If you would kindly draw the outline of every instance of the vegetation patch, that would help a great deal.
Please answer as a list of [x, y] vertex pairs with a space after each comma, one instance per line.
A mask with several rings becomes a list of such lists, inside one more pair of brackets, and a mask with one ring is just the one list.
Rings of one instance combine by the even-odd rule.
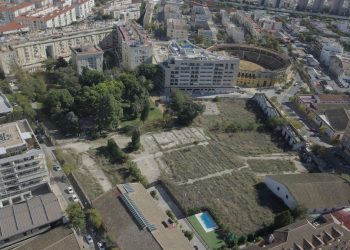
[[252, 171], [256, 173], [278, 174], [285, 172], [294, 172], [297, 170], [294, 163], [292, 161], [282, 160], [257, 160], [253, 159], [255, 160], [249, 160], [247, 161]]

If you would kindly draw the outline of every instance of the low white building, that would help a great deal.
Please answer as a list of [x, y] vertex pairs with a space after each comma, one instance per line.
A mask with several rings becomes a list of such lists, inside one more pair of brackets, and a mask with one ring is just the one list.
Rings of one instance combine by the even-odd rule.
[[349, 183], [340, 177], [334, 174], [318, 173], [304, 173], [300, 174], [295, 174], [273, 175], [266, 176], [263, 181], [268, 188], [278, 197], [283, 201], [288, 208], [292, 209], [299, 205], [307, 209], [309, 213], [323, 213], [330, 212], [341, 209], [345, 207], [350, 207], [350, 201], [348, 197], [350, 196], [350, 187]]
[[93, 45], [84, 45], [76, 47], [71, 47], [72, 55], [72, 63], [74, 68], [75, 68], [79, 75], [80, 75], [85, 67], [87, 68], [96, 70], [101, 71], [103, 70], [103, 55], [104, 53], [102, 49], [96, 45], [92, 46]]

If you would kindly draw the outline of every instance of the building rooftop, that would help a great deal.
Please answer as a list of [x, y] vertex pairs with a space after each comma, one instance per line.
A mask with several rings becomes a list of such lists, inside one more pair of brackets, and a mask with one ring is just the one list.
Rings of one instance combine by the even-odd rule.
[[38, 236], [34, 237], [29, 242], [25, 242], [23, 246], [16, 248], [16, 250], [34, 250], [32, 249], [39, 250], [62, 250], [63, 247], [66, 250], [74, 250], [81, 249], [74, 234], [72, 229], [62, 226], [54, 228], [47, 232]]
[[132, 46], [149, 45], [150, 43], [147, 32], [143, 29], [143, 27], [138, 24], [134, 21], [129, 21], [131, 22], [127, 22], [122, 25], [118, 26], [118, 28], [123, 37], [123, 41], [127, 43]]
[[349, 116], [348, 111], [342, 108], [338, 108], [340, 109], [328, 109], [324, 111], [325, 115], [326, 118], [328, 122], [332, 127], [334, 129], [337, 131], [344, 131], [346, 127], [349, 122]]
[[16, 235], [53, 222], [60, 220], [63, 216], [59, 203], [56, 196], [52, 193], [37, 196], [25, 202], [12, 205], [5, 207], [0, 209], [0, 241]]
[[46, 21], [51, 20], [58, 16], [74, 9], [76, 7], [72, 5], [68, 6], [66, 6], [60, 9], [55, 10], [45, 15], [20, 15], [14, 19], [19, 21], [22, 20], [27, 20], [42, 21]]
[[80, 46], [76, 47], [73, 47], [71, 48], [74, 53], [77, 54], [90, 54], [103, 53], [103, 51], [99, 46], [95, 45], [94, 45], [85, 44]]
[[28, 7], [34, 5], [34, 3], [28, 2], [24, 2], [16, 5], [11, 4], [7, 5], [2, 5], [0, 9], [0, 11], [13, 12], [17, 10], [21, 10], [20, 9]]
[[320, 94], [319, 97], [320, 103], [350, 103], [350, 97], [348, 95], [344, 95], [328, 94]]
[[344, 227], [338, 223], [336, 221], [333, 216], [329, 215], [322, 216], [301, 220], [282, 228], [275, 230], [273, 234], [271, 234], [268, 241], [263, 245], [254, 245], [246, 249], [250, 250], [261, 249], [279, 249], [322, 249], [326, 250], [335, 249], [349, 249], [350, 245], [350, 232]]
[[187, 40], [173, 40], [168, 43], [168, 48], [169, 57], [179, 59], [189, 59], [206, 60], [215, 59], [224, 60], [228, 60], [232, 59], [232, 57], [221, 54], [217, 54], [197, 46], [193, 44]]
[[11, 22], [0, 26], [0, 33], [8, 32], [9, 31], [21, 29], [25, 28], [25, 26], [15, 22]]
[[8, 149], [17, 147], [25, 145], [28, 149], [38, 146], [36, 142], [36, 140], [33, 133], [27, 120], [21, 120], [19, 121], [13, 122], [0, 125], [0, 155], [2, 154], [6, 154]]
[[333, 174], [319, 173], [314, 173], [310, 174], [295, 174], [277, 175], [273, 175], [267, 176], [274, 180], [286, 186], [289, 191], [293, 196], [297, 203], [311, 209], [318, 208], [326, 208], [344, 206], [350, 206], [350, 184], [345, 180], [338, 176]]
[[[179, 228], [175, 227], [165, 227], [164, 224], [168, 221], [168, 217], [165, 212], [160, 209], [157, 204], [146, 189], [139, 183], [131, 183], [125, 184], [117, 185], [118, 190], [130, 200], [144, 219], [146, 226], [156, 240], [163, 249], [180, 250], [192, 249], [188, 241], [183, 234]], [[127, 207], [129, 205], [126, 203]], [[149, 225], [147, 225], [148, 221]]]
[[187, 29], [187, 23], [185, 19], [168, 19], [167, 22], [167, 27], [171, 28], [172, 29], [179, 29], [184, 30], [182, 29]]

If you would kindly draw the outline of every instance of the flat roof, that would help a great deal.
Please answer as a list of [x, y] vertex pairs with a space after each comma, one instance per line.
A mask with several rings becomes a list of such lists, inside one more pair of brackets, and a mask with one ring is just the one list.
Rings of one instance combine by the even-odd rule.
[[103, 50], [99, 47], [97, 45], [93, 45], [85, 44], [87, 45], [83, 45], [75, 47], [71, 47], [75, 54], [80, 54], [78, 55], [85, 54], [90, 54], [103, 53]]
[[114, 188], [107, 192], [106, 192], [93, 201], [93, 206], [101, 213], [104, 226], [106, 229], [107, 233], [111, 240], [118, 244], [119, 247], [124, 250], [151, 250], [162, 250], [162, 249], [150, 232], [147, 230], [141, 230], [131, 214], [127, 209], [122, 202], [120, 198], [120, 192], [116, 189], [118, 188]]
[[30, 127], [27, 121], [28, 120], [21, 120], [19, 121], [13, 122], [0, 125], [0, 148], [6, 149], [26, 144], [26, 140], [31, 138], [33, 137], [31, 128]]
[[63, 213], [60, 206], [57, 197], [52, 193], [50, 193], [34, 197], [22, 203], [11, 205], [0, 209], [0, 241], [8, 238], [42, 226], [59, 220], [63, 217]]
[[183, 234], [179, 228], [164, 227], [163, 222], [168, 222], [168, 217], [163, 210], [160, 209], [158, 205], [145, 188], [139, 183], [129, 183], [128, 185], [132, 188], [133, 192], [129, 192], [125, 186], [125, 184], [117, 185], [117, 187], [122, 194], [127, 194], [130, 198], [135, 204], [138, 209], [143, 215], [146, 220], [157, 229], [151, 231], [151, 233], [163, 249], [176, 250], [188, 250], [192, 249], [192, 248], [187, 238]]

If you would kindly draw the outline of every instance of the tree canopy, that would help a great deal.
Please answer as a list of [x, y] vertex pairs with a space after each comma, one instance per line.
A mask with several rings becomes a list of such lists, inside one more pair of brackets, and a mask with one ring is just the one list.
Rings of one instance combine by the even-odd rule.
[[68, 215], [68, 217], [72, 224], [76, 229], [82, 230], [85, 226], [85, 214], [81, 207], [79, 203], [71, 203], [68, 207], [66, 211]]

